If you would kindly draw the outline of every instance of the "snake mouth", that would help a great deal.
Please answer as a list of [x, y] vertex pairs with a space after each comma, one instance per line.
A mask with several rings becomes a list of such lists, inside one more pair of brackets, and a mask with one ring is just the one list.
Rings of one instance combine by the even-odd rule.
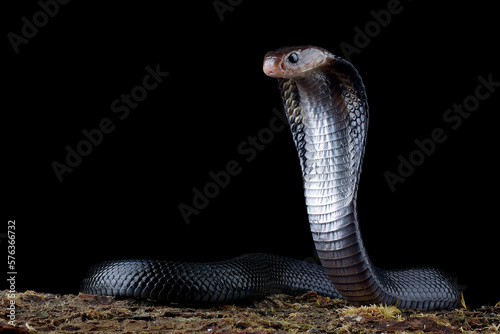
[[270, 77], [278, 78], [282, 78], [284, 76], [284, 72], [282, 68], [281, 69], [280, 64], [282, 64], [282, 56], [278, 55], [273, 52], [270, 52], [266, 54], [263, 66], [263, 70], [266, 75]]

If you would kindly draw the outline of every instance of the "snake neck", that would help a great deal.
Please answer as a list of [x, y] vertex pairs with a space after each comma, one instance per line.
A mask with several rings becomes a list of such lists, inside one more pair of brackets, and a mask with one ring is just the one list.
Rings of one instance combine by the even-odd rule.
[[282, 81], [281, 86], [283, 100], [302, 168], [304, 191], [311, 231], [318, 255], [327, 274], [337, 290], [350, 302], [356, 304], [374, 303], [388, 300], [383, 295], [375, 274], [375, 269], [368, 257], [360, 234], [356, 206], [356, 199], [367, 132], [368, 108], [362, 82], [353, 80], [354, 75], [349, 75], [349, 71], [357, 71], [348, 62], [339, 65], [339, 72], [332, 76], [328, 76], [322, 71], [311, 72], [301, 77]]

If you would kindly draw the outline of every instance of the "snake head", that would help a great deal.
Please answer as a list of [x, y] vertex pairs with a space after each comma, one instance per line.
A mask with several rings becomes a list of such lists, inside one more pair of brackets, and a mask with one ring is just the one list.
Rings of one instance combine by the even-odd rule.
[[269, 52], [265, 56], [263, 66], [263, 70], [266, 75], [271, 77], [288, 79], [305, 75], [308, 72], [317, 70], [322, 67], [329, 65], [332, 61], [336, 61], [336, 57], [325, 49], [314, 46], [299, 46], [297, 47], [285, 47]]

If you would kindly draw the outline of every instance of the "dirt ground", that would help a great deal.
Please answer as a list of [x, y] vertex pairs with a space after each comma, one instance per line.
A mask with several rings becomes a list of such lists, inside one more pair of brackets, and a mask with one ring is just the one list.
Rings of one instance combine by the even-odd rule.
[[88, 295], [59, 295], [31, 292], [15, 293], [15, 310], [11, 305], [11, 296], [7, 290], [0, 292], [0, 333], [300, 333], [304, 332], [317, 333], [500, 333], [500, 302], [493, 306], [486, 306], [473, 310], [461, 308], [450, 311], [423, 312], [412, 310], [403, 310], [393, 306], [350, 307], [343, 300], [334, 300], [309, 293], [300, 297], [292, 297], [284, 295], [274, 295], [245, 304], [198, 307], [161, 304], [147, 301]]

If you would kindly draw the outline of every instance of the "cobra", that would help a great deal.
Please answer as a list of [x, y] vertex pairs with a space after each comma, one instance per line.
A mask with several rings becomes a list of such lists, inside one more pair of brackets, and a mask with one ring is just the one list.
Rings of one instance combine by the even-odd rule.
[[85, 293], [142, 298], [179, 302], [232, 302], [265, 294], [276, 293], [298, 294], [313, 290], [322, 295], [344, 298], [353, 305], [380, 303], [395, 304], [403, 308], [434, 309], [456, 307], [460, 298], [460, 293], [452, 278], [443, 271], [429, 268], [398, 270], [385, 270], [375, 267], [370, 260], [361, 238], [356, 202], [368, 127], [368, 103], [362, 79], [352, 64], [320, 47], [304, 46], [282, 48], [266, 54], [263, 65], [264, 74], [278, 79], [285, 112], [297, 150], [302, 171], [304, 194], [310, 228], [321, 266], [281, 256], [265, 254], [247, 254], [230, 260], [208, 263], [173, 262], [152, 260], [124, 260], [104, 262], [91, 268], [81, 286], [81, 292]]

